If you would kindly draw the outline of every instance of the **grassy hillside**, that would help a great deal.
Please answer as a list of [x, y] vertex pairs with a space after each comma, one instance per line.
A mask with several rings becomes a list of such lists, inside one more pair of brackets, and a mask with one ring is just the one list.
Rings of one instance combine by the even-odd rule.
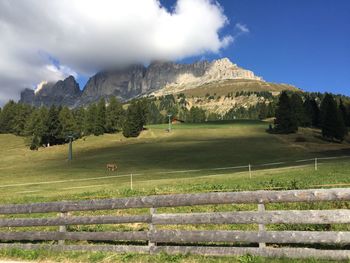
[[[349, 152], [349, 143], [337, 144], [325, 142], [317, 138], [318, 133], [310, 129], [301, 130], [299, 135], [285, 136], [266, 134], [267, 123], [248, 120], [223, 123], [187, 124], [175, 125], [171, 133], [165, 132], [167, 125], [152, 125], [137, 138], [127, 140], [120, 134], [106, 135], [98, 137], [92, 136], [74, 142], [74, 159], [71, 163], [67, 161], [67, 145], [55, 146], [47, 148], [41, 148], [37, 151], [30, 151], [26, 146], [23, 138], [10, 135], [0, 135], [0, 189], [0, 201], [7, 202], [22, 197], [65, 199], [67, 196], [84, 193], [88, 196], [97, 191], [112, 191], [129, 187], [130, 173], [134, 174], [134, 189], [167, 189], [169, 185], [180, 191], [185, 185], [186, 189], [193, 184], [208, 182], [212, 184], [224, 184], [226, 188], [239, 188], [250, 189], [259, 188], [271, 180], [281, 179], [288, 181], [295, 179], [304, 184], [318, 182], [321, 174], [303, 176], [308, 170], [303, 169], [303, 174], [292, 172], [299, 170], [254, 171], [254, 180], [248, 180], [247, 168], [218, 170], [214, 168], [253, 165], [253, 170], [272, 168], [275, 166], [256, 166], [265, 163], [292, 161], [282, 166], [295, 165], [294, 160], [334, 155], [343, 155]], [[335, 179], [324, 174], [324, 183], [341, 182], [349, 182], [344, 170], [347, 166], [345, 165]], [[117, 163], [118, 171], [114, 173], [106, 171], [106, 163]], [[295, 142], [297, 136], [303, 136], [307, 142]]]
[[[327, 187], [327, 184], [350, 184], [350, 167], [349, 158], [320, 161], [318, 171], [314, 171], [313, 162], [296, 163], [295, 160], [326, 156], [350, 155], [350, 146], [348, 142], [341, 144], [327, 143], [318, 138], [320, 132], [310, 129], [302, 129], [298, 134], [285, 136], [266, 134], [267, 123], [254, 121], [236, 121], [232, 122], [197, 124], [184, 124], [174, 125], [171, 134], [165, 131], [167, 125], [151, 125], [136, 139], [125, 139], [120, 134], [106, 135], [98, 137], [91, 136], [74, 142], [74, 159], [70, 164], [67, 160], [67, 145], [55, 146], [34, 151], [28, 150], [23, 138], [10, 135], [0, 135], [0, 203], [16, 203], [74, 199], [83, 199], [134, 196], [168, 193], [245, 190], [250, 189], [280, 189], [319, 187]], [[180, 256], [127, 254], [70, 252], [58, 253], [47, 251], [0, 250], [0, 258], [16, 258], [40, 260], [57, 260], [67, 262], [218, 262], [316, 262], [311, 259], [307, 260], [267, 259], [249, 256], [237, 257], [211, 257], [186, 255]], [[256, 205], [218, 205], [177, 208], [161, 208], [158, 212], [190, 212], [256, 210]], [[68, 231], [141, 230], [147, 228], [145, 224], [120, 225], [70, 226]], [[276, 204], [268, 205], [266, 209], [307, 209], [346, 208], [348, 204], [339, 202], [335, 204], [326, 203], [314, 204]], [[316, 229], [321, 230], [323, 226], [306, 226], [272, 225], [267, 226], [269, 230], [306, 229]], [[215, 228], [225, 230], [257, 230], [257, 225], [220, 225]], [[111, 215], [139, 214], [146, 211], [139, 209], [108, 211]], [[118, 163], [118, 173], [106, 172], [105, 165], [111, 162]], [[92, 215], [106, 214], [106, 211], [94, 212], [77, 212], [72, 215]], [[183, 229], [212, 229], [213, 225], [189, 226]], [[247, 167], [220, 169], [223, 167], [244, 166], [251, 163], [253, 170], [250, 178]], [[331, 225], [333, 231], [341, 230], [349, 231], [349, 226], [339, 225]], [[56, 227], [37, 227], [30, 230], [56, 230]], [[130, 173], [134, 174], [133, 190], [130, 190]], [[281, 162], [287, 163], [266, 166], [261, 164]], [[302, 136], [305, 142], [298, 142]], [[36, 217], [44, 216], [39, 213]]]
[[276, 92], [280, 92], [284, 90], [298, 91], [299, 89], [291, 85], [285, 84], [281, 84], [252, 80], [223, 80], [225, 81], [214, 82], [202, 85], [202, 86], [182, 91], [186, 95], [188, 96], [203, 97], [207, 94], [212, 94], [216, 93], [217, 96], [225, 96], [229, 93], [233, 92], [234, 95], [237, 92], [243, 91], [248, 92], [260, 92], [265, 91]]

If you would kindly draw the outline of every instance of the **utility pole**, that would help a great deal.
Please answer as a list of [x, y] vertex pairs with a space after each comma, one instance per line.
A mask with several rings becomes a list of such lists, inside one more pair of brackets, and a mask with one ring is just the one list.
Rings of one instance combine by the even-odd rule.
[[319, 170], [318, 169], [318, 160], [319, 159], [315, 158], [315, 171]]
[[171, 116], [173, 115], [169, 114], [168, 115], [169, 122], [168, 131], [171, 132]]
[[72, 134], [70, 135], [67, 136], [67, 137], [69, 141], [68, 157], [68, 160], [71, 161], [72, 161], [73, 157], [72, 148], [72, 144], [74, 137]]

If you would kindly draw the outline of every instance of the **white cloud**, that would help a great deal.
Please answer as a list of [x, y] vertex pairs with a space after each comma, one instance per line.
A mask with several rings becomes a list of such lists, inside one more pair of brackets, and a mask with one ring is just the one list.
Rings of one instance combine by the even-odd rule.
[[249, 33], [250, 31], [248, 27], [247, 26], [247, 25], [239, 23], [236, 23], [235, 28], [237, 29], [242, 33]]
[[[216, 2], [209, 0], [178, 0], [172, 11], [167, 10], [156, 0], [15, 0], [0, 0], [0, 7], [0, 104], [10, 98], [18, 98], [19, 91], [28, 86], [34, 86], [43, 81], [53, 81], [64, 77], [70, 74], [92, 74], [97, 69], [133, 63], [146, 63], [155, 59], [162, 59], [173, 60], [212, 52], [217, 53], [233, 41], [233, 37], [228, 35], [220, 37], [219, 32], [228, 22], [221, 7]], [[59, 65], [53, 63], [50, 55], [59, 61]]]

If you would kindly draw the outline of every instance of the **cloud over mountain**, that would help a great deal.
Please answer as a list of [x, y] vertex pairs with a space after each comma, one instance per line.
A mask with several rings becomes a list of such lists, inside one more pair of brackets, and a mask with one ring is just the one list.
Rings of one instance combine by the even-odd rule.
[[146, 63], [152, 60], [173, 60], [201, 54], [208, 52], [218, 52], [233, 41], [233, 36], [220, 36], [219, 31], [229, 22], [221, 8], [215, 1], [205, 0], [178, 0], [172, 10], [168, 10], [156, 0], [9, 0], [1, 0], [0, 5], [0, 104], [10, 98], [17, 98], [19, 91], [26, 87], [37, 84], [44, 80], [53, 81], [60, 79], [70, 74], [91, 74], [98, 69], [138, 62]]

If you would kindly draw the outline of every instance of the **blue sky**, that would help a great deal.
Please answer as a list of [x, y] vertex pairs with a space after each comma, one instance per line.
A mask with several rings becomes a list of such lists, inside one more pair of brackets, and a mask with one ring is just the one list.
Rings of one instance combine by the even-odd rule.
[[[223, 29], [222, 34], [235, 34], [234, 24], [239, 23], [244, 24], [249, 28], [250, 32], [237, 37], [235, 42], [218, 54], [206, 54], [204, 58], [211, 59], [222, 57], [227, 57], [239, 65], [252, 70], [267, 81], [292, 84], [307, 91], [315, 91], [339, 93], [350, 95], [350, 1], [345, 0], [234, 0], [219, 0], [220, 5], [224, 8], [224, 13], [230, 19], [230, 24]], [[170, 7], [175, 1], [164, 0], [160, 2]], [[190, 62], [199, 58], [188, 58], [184, 62]]]

